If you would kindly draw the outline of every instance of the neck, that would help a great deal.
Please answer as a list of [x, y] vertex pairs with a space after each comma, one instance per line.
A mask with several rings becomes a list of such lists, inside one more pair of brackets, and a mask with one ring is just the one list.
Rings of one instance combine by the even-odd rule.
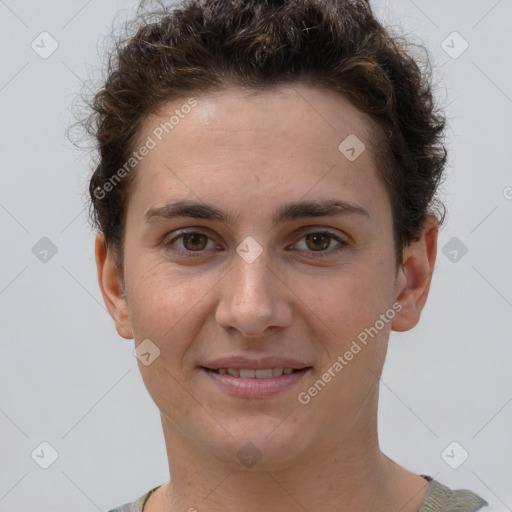
[[171, 481], [157, 490], [147, 502], [144, 512], [170, 512], [181, 511], [218, 512], [227, 510], [242, 510], [246, 512], [261, 512], [272, 510], [330, 512], [335, 511], [366, 512], [370, 510], [412, 512], [417, 512], [428, 489], [428, 483], [418, 475], [405, 470], [381, 452], [378, 444], [376, 414], [372, 421], [367, 420], [357, 425], [341, 439], [338, 434], [335, 443], [329, 441], [329, 432], [322, 445], [316, 445], [310, 452], [304, 451], [300, 456], [276, 469], [258, 468], [258, 463], [251, 468], [243, 469], [236, 468], [200, 450], [178, 431], [171, 422], [162, 415], [162, 420], [170, 465]]

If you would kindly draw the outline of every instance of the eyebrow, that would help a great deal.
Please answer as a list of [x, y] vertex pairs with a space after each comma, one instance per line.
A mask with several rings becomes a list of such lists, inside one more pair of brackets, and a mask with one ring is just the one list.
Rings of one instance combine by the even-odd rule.
[[[356, 215], [370, 218], [368, 211], [361, 207], [352, 203], [336, 199], [329, 200], [301, 201], [287, 203], [281, 206], [274, 212], [272, 217], [274, 226], [280, 223], [297, 219], [329, 216]], [[148, 210], [145, 217], [148, 222], [162, 220], [166, 220], [181, 217], [187, 217], [211, 220], [218, 220], [225, 223], [231, 223], [235, 220], [232, 215], [208, 204], [189, 200], [180, 200], [158, 207], [154, 207]]]

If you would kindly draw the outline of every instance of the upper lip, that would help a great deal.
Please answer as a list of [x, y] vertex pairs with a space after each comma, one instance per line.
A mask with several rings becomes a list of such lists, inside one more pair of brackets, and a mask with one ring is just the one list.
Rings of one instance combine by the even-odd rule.
[[284, 368], [303, 369], [311, 366], [297, 360], [293, 359], [275, 356], [268, 356], [257, 358], [249, 358], [242, 356], [230, 356], [216, 359], [206, 363], [202, 366], [209, 369], [226, 369], [230, 368], [237, 369], [255, 369]]

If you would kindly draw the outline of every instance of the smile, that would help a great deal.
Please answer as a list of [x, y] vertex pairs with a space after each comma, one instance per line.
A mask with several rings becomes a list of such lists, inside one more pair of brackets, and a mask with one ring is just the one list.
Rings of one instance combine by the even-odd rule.
[[218, 368], [214, 369], [203, 367], [201, 369], [204, 374], [215, 383], [217, 389], [227, 393], [232, 396], [244, 398], [263, 398], [277, 395], [287, 391], [291, 392], [292, 389], [298, 386], [303, 379], [312, 371], [312, 367], [307, 367], [298, 369], [289, 367], [279, 367], [254, 369], [240, 368]]
[[223, 375], [229, 374], [233, 377], [236, 377], [246, 379], [268, 379], [274, 377], [278, 377], [284, 374], [288, 375], [298, 370], [291, 368], [275, 367], [277, 368], [255, 369], [223, 368], [211, 370], [218, 374]]

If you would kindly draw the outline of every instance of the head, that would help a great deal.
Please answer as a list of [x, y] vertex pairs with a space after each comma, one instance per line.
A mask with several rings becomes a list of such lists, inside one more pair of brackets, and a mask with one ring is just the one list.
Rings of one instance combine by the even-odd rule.
[[[371, 434], [375, 426], [378, 386], [391, 329], [404, 331], [416, 326], [427, 297], [435, 258], [439, 218], [435, 197], [447, 156], [441, 142], [445, 119], [435, 110], [429, 80], [400, 41], [381, 26], [366, 1], [191, 1], [174, 10], [144, 19], [135, 35], [119, 43], [111, 59], [107, 81], [94, 99], [91, 125], [98, 144], [99, 161], [90, 183], [93, 219], [98, 229], [96, 248], [99, 283], [119, 334], [139, 344], [148, 339], [158, 356], [149, 366], [139, 363], [146, 386], [161, 412], [165, 427], [200, 451], [237, 464], [237, 452], [250, 441], [262, 451], [268, 469], [320, 453], [341, 436], [353, 437], [356, 432]], [[304, 369], [286, 390], [263, 397], [231, 395], [210, 374], [233, 356], [268, 365], [283, 361]]]

